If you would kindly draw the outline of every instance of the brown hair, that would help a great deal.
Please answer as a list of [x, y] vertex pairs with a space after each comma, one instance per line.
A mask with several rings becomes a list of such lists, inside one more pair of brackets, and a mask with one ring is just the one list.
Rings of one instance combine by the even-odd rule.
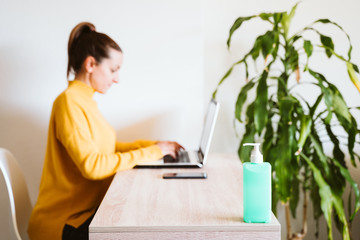
[[96, 61], [100, 63], [104, 58], [109, 58], [108, 52], [110, 47], [121, 52], [122, 51], [118, 44], [108, 36], [106, 34], [97, 32], [95, 27], [92, 23], [86, 22], [82, 22], [75, 26], [70, 35], [68, 45], [68, 57], [67, 78], [72, 70], [76, 75], [80, 70], [85, 59], [89, 56], [94, 57]]

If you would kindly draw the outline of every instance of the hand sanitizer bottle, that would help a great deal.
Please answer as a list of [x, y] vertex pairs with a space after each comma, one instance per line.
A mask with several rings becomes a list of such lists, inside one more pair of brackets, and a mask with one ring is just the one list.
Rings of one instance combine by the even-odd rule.
[[271, 220], [271, 198], [272, 200], [271, 191], [271, 165], [267, 162], [263, 162], [263, 157], [259, 149], [260, 143], [248, 143], [243, 146], [255, 146], [251, 154], [251, 162], [245, 162], [243, 165], [243, 201], [244, 221], [248, 223], [269, 223]]

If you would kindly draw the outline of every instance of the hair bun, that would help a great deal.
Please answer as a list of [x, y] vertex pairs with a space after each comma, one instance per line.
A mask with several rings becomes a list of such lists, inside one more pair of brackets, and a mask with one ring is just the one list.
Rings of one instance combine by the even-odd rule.
[[69, 40], [69, 45], [71, 42], [71, 44], [83, 34], [85, 33], [96, 32], [96, 28], [95, 27], [92, 23], [88, 22], [82, 22], [78, 24], [73, 28], [73, 29], [70, 35]]
[[75, 28], [76, 30], [76, 27], [79, 27], [79, 32], [81, 36], [82, 33], [95, 32], [96, 32], [96, 28], [95, 27], [92, 23], [88, 22], [81, 22], [83, 23], [79, 23]]
[[73, 44], [81, 35], [92, 32], [96, 32], [96, 28], [95, 27], [92, 23], [88, 22], [81, 22], [75, 26], [70, 34], [68, 45], [68, 51], [69, 51]]

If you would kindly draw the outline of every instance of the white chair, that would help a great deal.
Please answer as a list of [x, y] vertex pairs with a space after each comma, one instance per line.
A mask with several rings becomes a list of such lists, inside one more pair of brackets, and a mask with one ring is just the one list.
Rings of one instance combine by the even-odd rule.
[[27, 233], [28, 222], [31, 214], [32, 208], [26, 183], [22, 172], [16, 160], [12, 154], [7, 150], [3, 148], [0, 148], [0, 168], [2, 173], [4, 177], [7, 188], [10, 202], [11, 214], [11, 224], [14, 228], [12, 230], [17, 238], [17, 239], [22, 240], [29, 239]]

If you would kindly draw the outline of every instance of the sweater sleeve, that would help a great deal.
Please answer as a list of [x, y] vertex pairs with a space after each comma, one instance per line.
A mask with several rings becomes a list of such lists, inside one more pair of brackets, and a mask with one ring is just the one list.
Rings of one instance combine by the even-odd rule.
[[138, 149], [141, 148], [148, 147], [152, 145], [156, 144], [157, 141], [145, 140], [138, 140], [134, 142], [116, 142], [116, 151], [119, 152], [125, 152]]
[[62, 144], [73, 161], [81, 173], [84, 177], [92, 180], [103, 179], [113, 175], [118, 171], [133, 168], [137, 163], [159, 159], [162, 157], [161, 149], [155, 145], [151, 145], [124, 152], [102, 153], [92, 139], [90, 130], [85, 113], [78, 105], [66, 99], [64, 104], [59, 104], [55, 113], [55, 129], [57, 138]]

